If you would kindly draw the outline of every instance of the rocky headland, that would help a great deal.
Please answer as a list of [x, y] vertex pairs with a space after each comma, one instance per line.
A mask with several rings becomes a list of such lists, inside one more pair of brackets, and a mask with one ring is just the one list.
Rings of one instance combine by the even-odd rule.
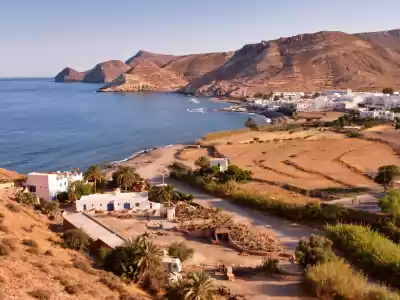
[[[85, 75], [80, 81], [87, 82], [101, 82], [108, 83], [99, 91], [112, 92], [159, 91], [174, 91], [184, 93], [230, 97], [239, 97], [248, 96], [258, 92], [277, 91], [310, 91], [335, 89], [376, 90], [388, 86], [400, 89], [400, 30], [352, 34], [325, 31], [309, 34], [304, 34], [246, 45], [237, 51], [214, 53], [195, 54], [179, 56], [152, 53], [142, 50], [125, 62], [119, 61], [110, 61], [99, 64]], [[83, 73], [67, 68], [55, 77], [57, 81], [79, 81]]]

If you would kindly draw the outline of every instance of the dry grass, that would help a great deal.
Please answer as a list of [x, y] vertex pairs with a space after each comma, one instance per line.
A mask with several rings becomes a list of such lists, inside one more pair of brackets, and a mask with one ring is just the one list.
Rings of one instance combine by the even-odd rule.
[[7, 238], [3, 238], [1, 241], [2, 244], [6, 245], [13, 251], [19, 250], [18, 249], [19, 243], [17, 238], [9, 237]]
[[17, 204], [11, 203], [7, 203], [6, 206], [11, 212], [17, 213], [21, 211], [21, 209]]
[[3, 224], [0, 224], [0, 231], [6, 234], [10, 233], [9, 232], [9, 230], [7, 226]]
[[10, 255], [11, 251], [10, 247], [9, 247], [6, 245], [2, 243], [0, 243], [0, 256], [6, 256]]
[[30, 296], [36, 299], [41, 300], [50, 300], [52, 296], [52, 292], [49, 290], [41, 288], [38, 288], [28, 293]]
[[83, 259], [79, 258], [74, 258], [72, 262], [74, 267], [88, 274], [94, 275], [98, 274], [96, 270], [92, 268], [91, 264], [87, 261]]

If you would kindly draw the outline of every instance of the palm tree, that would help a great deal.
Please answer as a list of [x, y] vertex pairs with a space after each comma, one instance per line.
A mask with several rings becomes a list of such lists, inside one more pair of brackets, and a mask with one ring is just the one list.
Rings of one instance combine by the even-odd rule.
[[122, 263], [123, 275], [126, 278], [136, 281], [140, 281], [145, 275], [150, 273], [154, 270], [158, 270], [162, 263], [161, 259], [163, 255], [163, 251], [155, 244], [148, 239], [142, 236], [139, 236], [134, 239], [127, 240], [122, 246], [122, 250], [124, 258]]
[[118, 168], [114, 174], [113, 173], [113, 178], [119, 186], [124, 186], [125, 190], [127, 190], [128, 185], [132, 185], [135, 181], [139, 179], [139, 175], [136, 173], [136, 169], [134, 167], [128, 166], [118, 166]]
[[95, 183], [94, 184], [94, 193], [96, 193], [96, 190], [97, 182], [103, 180], [104, 178], [104, 176], [101, 171], [99, 166], [96, 164], [94, 164], [90, 166], [84, 174], [84, 177], [87, 181]]
[[206, 156], [202, 156], [200, 157], [195, 161], [195, 165], [199, 168], [204, 168], [209, 167], [210, 163], [210, 161], [208, 157]]
[[186, 280], [179, 280], [174, 284], [172, 286], [171, 291], [167, 295], [168, 299], [193, 300], [211, 300], [215, 294], [215, 290], [212, 282], [207, 274], [203, 272], [191, 272]]
[[174, 188], [172, 185], [168, 184], [161, 187], [159, 196], [160, 202], [161, 203], [167, 203], [169, 208], [170, 206], [171, 208], [171, 200], [173, 199], [174, 193]]

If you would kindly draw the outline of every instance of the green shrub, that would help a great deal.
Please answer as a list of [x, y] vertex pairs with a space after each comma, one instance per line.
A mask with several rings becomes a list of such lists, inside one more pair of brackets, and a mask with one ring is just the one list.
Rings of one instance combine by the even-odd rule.
[[82, 251], [86, 250], [89, 246], [90, 242], [89, 238], [87, 234], [81, 230], [77, 229], [72, 229], [65, 231], [63, 235], [62, 234], [63, 243], [63, 247], [68, 248], [75, 250]]
[[31, 204], [35, 204], [39, 201], [37, 201], [37, 196], [26, 192], [18, 191], [15, 195], [15, 200], [19, 203], [28, 204], [33, 205]]
[[181, 243], [175, 242], [168, 247], [168, 252], [169, 256], [180, 259], [181, 262], [183, 262], [192, 258], [194, 253], [194, 249], [187, 246], [188, 245], [184, 242], [179, 242]]
[[380, 234], [367, 227], [359, 225], [338, 224], [336, 225], [327, 225], [326, 227], [329, 236], [339, 248], [344, 251], [348, 258], [352, 259], [354, 263], [358, 264], [366, 273], [388, 283], [396, 287], [400, 287], [400, 282], [398, 279], [400, 272], [400, 246], [394, 243]]
[[262, 263], [260, 267], [262, 270], [269, 274], [275, 274], [280, 273], [280, 271], [278, 267], [279, 261], [278, 259], [270, 258], [271, 257], [266, 257], [262, 262]]
[[311, 236], [300, 240], [295, 252], [297, 263], [304, 267], [313, 266], [320, 263], [325, 263], [336, 259], [336, 257], [332, 251], [332, 241], [323, 236], [311, 235]]
[[310, 267], [306, 271], [304, 283], [308, 292], [314, 296], [324, 299], [360, 300], [400, 300], [400, 296], [398, 293], [392, 292], [385, 287], [377, 284], [370, 284], [367, 278], [356, 272], [342, 260], [339, 260]]
[[52, 216], [58, 211], [59, 207], [59, 203], [56, 201], [50, 201], [42, 200], [44, 201], [40, 201], [40, 203], [41, 209], [44, 214], [48, 216]]
[[65, 203], [70, 203], [69, 195], [68, 192], [62, 192], [56, 195], [58, 196], [56, 197], [58, 202], [60, 203], [67, 204]]
[[222, 182], [233, 181], [237, 181], [237, 182], [241, 181], [250, 180], [252, 179], [252, 171], [249, 170], [245, 170], [235, 165], [229, 165], [227, 170], [224, 172], [220, 172], [219, 177]]

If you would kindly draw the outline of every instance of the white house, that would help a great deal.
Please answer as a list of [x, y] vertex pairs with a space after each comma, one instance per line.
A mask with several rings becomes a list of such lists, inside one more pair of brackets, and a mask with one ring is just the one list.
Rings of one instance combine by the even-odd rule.
[[119, 211], [129, 209], [151, 209], [160, 210], [161, 206], [161, 203], [152, 202], [148, 200], [148, 192], [143, 192], [121, 193], [118, 188], [114, 193], [98, 194], [93, 194], [85, 196], [82, 196], [80, 200], [75, 200], [75, 208], [77, 212], [92, 210], [93, 209], [101, 211]]
[[39, 197], [45, 200], [55, 200], [58, 193], [67, 191], [68, 185], [70, 183], [79, 180], [83, 180], [83, 176], [82, 172], [59, 172], [52, 172], [48, 173], [44, 172], [33, 172], [28, 174], [26, 184], [29, 191]]
[[210, 161], [210, 167], [217, 166], [218, 166], [221, 172], [223, 172], [227, 170], [229, 165], [228, 159], [226, 158], [211, 158]]
[[360, 117], [361, 119], [370, 118], [380, 119], [385, 120], [392, 121], [400, 117], [400, 113], [395, 113], [390, 111], [380, 110], [366, 111], [368, 110], [363, 110], [361, 111], [360, 112]]
[[371, 107], [381, 109], [389, 109], [393, 108], [400, 107], [400, 96], [395, 96], [379, 94], [372, 94], [368, 95], [365, 95], [364, 98], [363, 105], [364, 103], [367, 107]]

